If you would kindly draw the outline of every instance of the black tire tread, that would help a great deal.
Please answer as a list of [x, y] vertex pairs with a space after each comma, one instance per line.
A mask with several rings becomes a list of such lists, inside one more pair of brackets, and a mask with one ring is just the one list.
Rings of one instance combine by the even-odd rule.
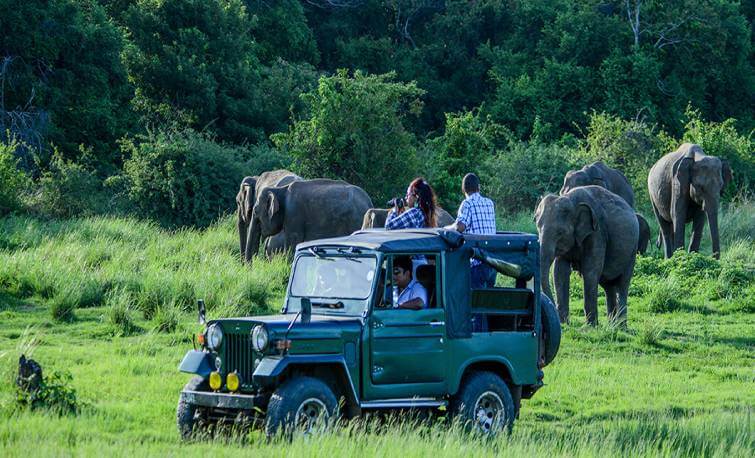
[[545, 367], [554, 360], [560, 347], [562, 331], [559, 316], [554, 304], [545, 294], [541, 293], [541, 318], [544, 349], [543, 353], [544, 363]]
[[300, 376], [288, 380], [275, 390], [269, 401], [267, 409], [265, 431], [267, 436], [271, 437], [281, 432], [287, 435], [292, 432], [286, 424], [291, 414], [295, 412], [301, 402], [310, 397], [319, 397], [325, 404], [331, 417], [337, 414], [337, 399], [329, 386], [318, 378], [306, 376]]
[[458, 417], [464, 422], [466, 427], [469, 428], [474, 420], [474, 413], [473, 411], [475, 402], [481, 393], [488, 390], [495, 391], [499, 394], [504, 405], [506, 418], [504, 428], [508, 433], [512, 430], [516, 414], [515, 404], [509, 388], [505, 381], [495, 373], [487, 371], [475, 371], [470, 373], [463, 379], [461, 387], [457, 395], [452, 398], [451, 405], [451, 411], [454, 417]]
[[[194, 417], [196, 410], [196, 406], [186, 403], [183, 399], [183, 397], [179, 397], [176, 413], [176, 420], [178, 429], [182, 440], [189, 441], [193, 436], [194, 432]], [[194, 391], [199, 390], [206, 384], [206, 380], [200, 376], [196, 376], [189, 381], [184, 387], [184, 390]]]

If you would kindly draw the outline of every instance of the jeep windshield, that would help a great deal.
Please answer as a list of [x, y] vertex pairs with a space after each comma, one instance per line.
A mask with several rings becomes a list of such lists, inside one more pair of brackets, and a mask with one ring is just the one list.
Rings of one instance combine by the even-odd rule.
[[[376, 257], [372, 256], [338, 255], [326, 255], [318, 253], [314, 255], [305, 255], [298, 258], [294, 266], [291, 283], [290, 292], [290, 297], [307, 297], [312, 301], [312, 313], [333, 313], [349, 315], [361, 315], [366, 305], [366, 300], [370, 297], [375, 276], [377, 263]], [[288, 312], [299, 311], [299, 301], [290, 301]]]

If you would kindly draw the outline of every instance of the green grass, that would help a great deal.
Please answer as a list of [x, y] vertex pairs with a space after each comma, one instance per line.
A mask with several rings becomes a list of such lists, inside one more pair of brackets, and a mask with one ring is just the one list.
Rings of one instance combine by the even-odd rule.
[[[190, 377], [175, 370], [199, 328], [194, 311], [195, 298], [205, 298], [210, 317], [264, 312], [279, 309], [288, 274], [287, 260], [257, 261], [251, 269], [240, 264], [233, 220], [228, 218], [203, 231], [165, 232], [150, 224], [129, 219], [99, 218], [52, 222], [23, 218], [0, 219], [0, 456], [77, 455], [151, 456], [259, 454], [263, 456], [606, 456], [629, 455], [670, 456], [754, 456], [755, 430], [752, 417], [755, 404], [755, 314], [755, 282], [751, 274], [755, 261], [755, 224], [743, 224], [740, 207], [735, 215], [722, 214], [722, 224], [736, 218], [739, 237], [727, 240], [720, 263], [702, 255], [678, 253], [670, 260], [659, 259], [657, 251], [639, 260], [629, 305], [629, 329], [616, 329], [606, 326], [603, 297], [599, 328], [583, 327], [579, 278], [573, 280], [572, 323], [565, 328], [561, 350], [554, 363], [545, 369], [546, 386], [524, 405], [512, 435], [489, 441], [474, 438], [443, 422], [419, 425], [407, 420], [354, 422], [320, 438], [283, 443], [266, 441], [259, 432], [181, 444], [175, 425], [175, 406], [179, 391]], [[12, 386], [19, 354], [31, 355], [42, 364], [47, 375], [56, 371], [73, 376], [67, 387], [76, 390], [77, 415], [18, 408]], [[686, 305], [657, 313], [651, 301], [666, 281], [675, 283], [674, 299]], [[54, 320], [52, 310], [60, 304], [74, 304], [72, 320]], [[518, 214], [510, 226], [526, 226], [528, 217]]]

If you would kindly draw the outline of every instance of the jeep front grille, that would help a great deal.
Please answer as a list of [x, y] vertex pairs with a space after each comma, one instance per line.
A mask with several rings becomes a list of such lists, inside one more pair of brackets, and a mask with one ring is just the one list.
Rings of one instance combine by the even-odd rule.
[[225, 355], [224, 368], [226, 373], [236, 371], [242, 376], [242, 386], [250, 386], [252, 383], [252, 375], [254, 371], [254, 363], [255, 353], [251, 347], [251, 336], [248, 334], [226, 334], [225, 339]]

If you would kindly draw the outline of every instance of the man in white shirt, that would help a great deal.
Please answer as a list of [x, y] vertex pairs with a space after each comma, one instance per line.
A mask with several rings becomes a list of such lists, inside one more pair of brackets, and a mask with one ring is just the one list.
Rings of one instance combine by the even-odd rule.
[[428, 304], [428, 296], [427, 291], [424, 286], [412, 277], [412, 259], [408, 256], [398, 256], [393, 259], [393, 283], [398, 289], [398, 298], [394, 304], [394, 308], [400, 308], [416, 310], [427, 308]]

